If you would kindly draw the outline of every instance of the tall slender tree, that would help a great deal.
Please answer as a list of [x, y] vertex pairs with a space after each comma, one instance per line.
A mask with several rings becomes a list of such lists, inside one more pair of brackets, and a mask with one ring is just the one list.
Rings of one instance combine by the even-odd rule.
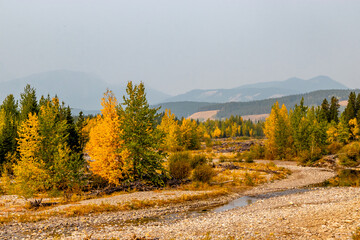
[[120, 128], [120, 122], [121, 120], [117, 113], [116, 107], [117, 105], [117, 100], [113, 93], [108, 89], [101, 101], [102, 109], [101, 111], [102, 115], [98, 115], [96, 121], [90, 131], [89, 136], [89, 140], [85, 148], [92, 160], [90, 163], [91, 171], [105, 179], [111, 184], [119, 185], [121, 181], [128, 178], [128, 171], [131, 165], [127, 165], [126, 159], [128, 158], [127, 151], [123, 149], [124, 141], [119, 137], [122, 132]]
[[330, 109], [329, 110], [330, 122], [333, 121], [336, 123], [340, 122], [339, 121], [339, 110], [340, 106], [338, 98], [337, 99], [334, 95], [331, 99]]
[[163, 165], [164, 153], [159, 150], [163, 141], [163, 136], [160, 130], [156, 129], [156, 121], [158, 109], [150, 108], [146, 98], [144, 83], [133, 85], [131, 81], [128, 82], [126, 92], [128, 96], [123, 96], [123, 103], [118, 106], [118, 112], [121, 119], [121, 127], [122, 131], [120, 135], [121, 138], [124, 142], [124, 147], [129, 153], [128, 161], [132, 163], [131, 175], [134, 179], [147, 180], [157, 184], [162, 184], [163, 182], [160, 175], [164, 170]]

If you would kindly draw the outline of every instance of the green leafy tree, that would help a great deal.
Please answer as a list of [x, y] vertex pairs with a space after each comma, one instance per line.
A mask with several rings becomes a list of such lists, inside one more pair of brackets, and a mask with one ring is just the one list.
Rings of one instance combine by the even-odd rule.
[[146, 97], [144, 84], [133, 85], [131, 81], [128, 82], [126, 91], [127, 95], [123, 97], [123, 103], [118, 108], [118, 113], [121, 119], [121, 126], [122, 132], [120, 136], [124, 143], [124, 148], [128, 151], [129, 155], [127, 161], [131, 162], [132, 168], [129, 175], [136, 180], [147, 180], [157, 184], [163, 184], [160, 174], [164, 172], [163, 164], [164, 154], [159, 150], [163, 140], [163, 135], [160, 130], [156, 129], [156, 118], [158, 117], [157, 110], [149, 107]]

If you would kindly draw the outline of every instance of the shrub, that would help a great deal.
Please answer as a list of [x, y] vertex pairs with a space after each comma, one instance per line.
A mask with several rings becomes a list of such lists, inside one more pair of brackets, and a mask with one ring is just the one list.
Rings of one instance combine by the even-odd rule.
[[318, 160], [322, 157], [321, 153], [321, 149], [319, 148], [315, 148], [313, 152], [312, 152], [308, 150], [304, 150], [299, 153], [299, 155], [298, 160], [301, 165], [310, 165]]
[[256, 145], [251, 146], [250, 151], [255, 159], [261, 159], [265, 157], [265, 148], [264, 146], [259, 144], [254, 144]]
[[339, 151], [339, 155], [340, 163], [341, 165], [350, 166], [357, 166], [360, 162], [360, 142], [353, 142], [345, 146]]
[[327, 149], [330, 154], [335, 154], [340, 151], [343, 146], [344, 145], [339, 142], [333, 142], [329, 145], [328, 145]]
[[207, 155], [201, 154], [199, 155], [194, 155], [191, 160], [190, 162], [192, 169], [194, 169], [198, 166], [204, 164], [206, 164], [208, 161], [207, 157], [205, 156]]
[[246, 172], [244, 176], [244, 181], [245, 185], [250, 186], [254, 186], [255, 184], [253, 180], [253, 178], [250, 174]]
[[193, 176], [193, 180], [201, 182], [206, 182], [206, 183], [210, 182], [211, 178], [215, 176], [215, 172], [213, 168], [207, 164], [203, 164], [198, 166], [194, 169]]
[[253, 163], [254, 161], [254, 153], [250, 151], [246, 151], [248, 152], [243, 152], [242, 157], [245, 161], [247, 163]]
[[180, 153], [175, 153], [169, 156], [169, 172], [172, 177], [176, 179], [184, 179], [189, 177], [191, 172], [191, 157], [189, 153], [187, 152], [178, 152]]

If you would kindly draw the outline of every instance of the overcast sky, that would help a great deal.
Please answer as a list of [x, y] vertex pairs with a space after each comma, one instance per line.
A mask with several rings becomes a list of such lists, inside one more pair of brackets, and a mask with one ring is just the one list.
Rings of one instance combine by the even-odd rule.
[[196, 88], [230, 88], [249, 83], [282, 80], [295, 76], [306, 79], [319, 75], [326, 75], [352, 88], [360, 88], [360, 1], [342, 0], [251, 0], [247, 1], [239, 0], [126, 0], [0, 0], [0, 82], [44, 71], [63, 69], [94, 73], [108, 82], [144, 81], [147, 86], [172, 94], [180, 93]]

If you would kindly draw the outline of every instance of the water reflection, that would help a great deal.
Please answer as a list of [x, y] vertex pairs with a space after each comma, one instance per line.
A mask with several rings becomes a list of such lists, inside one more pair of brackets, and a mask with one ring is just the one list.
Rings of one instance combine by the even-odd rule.
[[325, 181], [324, 183], [319, 184], [319, 186], [329, 187], [334, 186], [343, 186], [356, 187], [360, 187], [360, 171], [358, 170], [346, 169], [344, 170], [340, 170], [337, 172], [337, 176], [335, 176], [335, 177]]

